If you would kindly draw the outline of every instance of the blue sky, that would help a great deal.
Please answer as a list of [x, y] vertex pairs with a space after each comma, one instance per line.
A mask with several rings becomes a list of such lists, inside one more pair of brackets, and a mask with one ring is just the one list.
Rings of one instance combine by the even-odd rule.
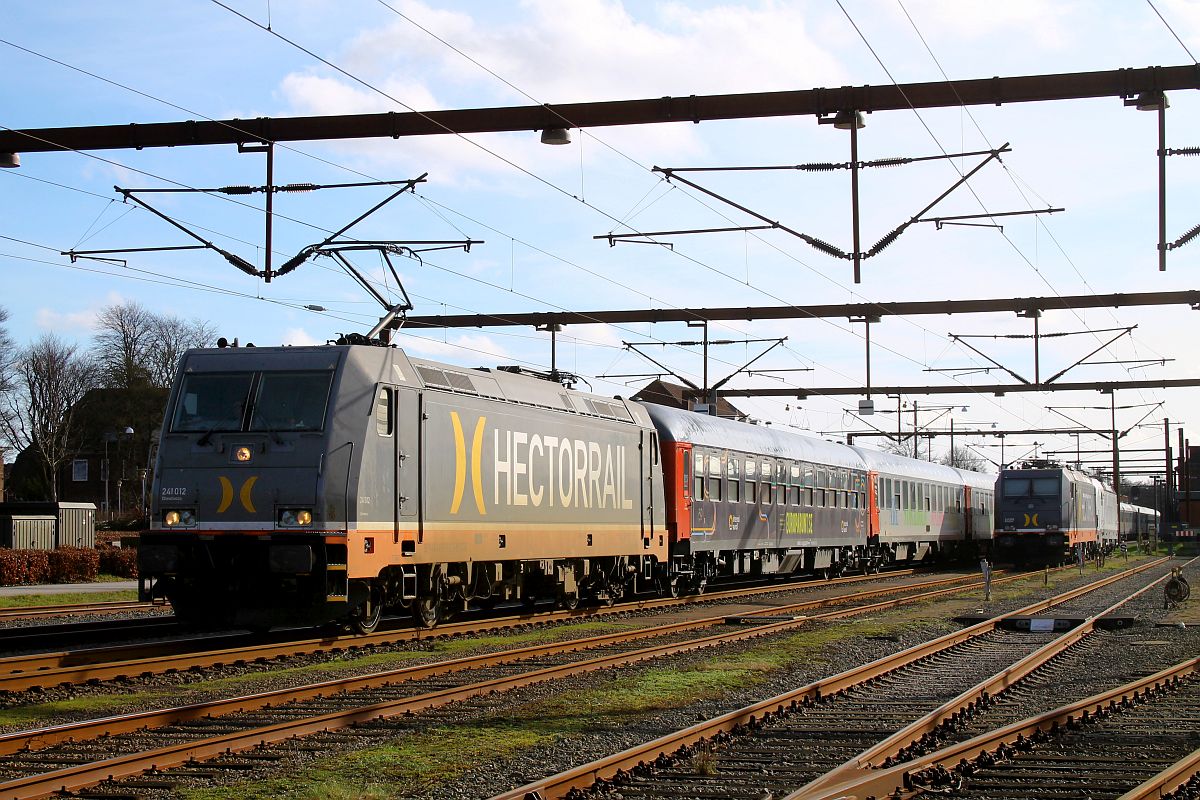
[[[352, 231], [361, 238], [482, 239], [470, 253], [445, 251], [400, 266], [417, 314], [921, 300], [1194, 289], [1200, 243], [1172, 252], [1167, 273], [1156, 271], [1156, 116], [1127, 109], [1114, 99], [869, 115], [859, 141], [863, 160], [1013, 147], [937, 208], [946, 215], [1066, 207], [1062, 215], [1011, 218], [998, 228], [913, 226], [883, 254], [864, 263], [864, 283], [853, 285], [849, 267], [778, 231], [678, 237], [674, 249], [593, 240], [624, 225], [644, 230], [745, 225], [754, 221], [653, 173], [650, 168], [848, 161], [848, 136], [806, 118], [578, 130], [569, 147], [543, 147], [535, 132], [292, 145], [276, 149], [276, 183], [393, 180], [429, 173], [429, 181]], [[491, 106], [942, 80], [1192, 63], [1200, 48], [1200, 2], [995, 2], [967, 0], [853, 0], [810, 2], [404, 2], [400, 0], [250, 0], [96, 3], [10, 1], [0, 51], [0, 124], [14, 128]], [[161, 312], [212, 320], [224, 336], [262, 344], [323, 342], [340, 332], [368, 330], [380, 313], [373, 301], [325, 259], [265, 286], [208, 252], [130, 255], [127, 267], [67, 260], [59, 250], [188, 244], [182, 235], [148, 213], [122, 204], [112, 187], [262, 185], [264, 158], [229, 147], [24, 155], [21, 169], [0, 171], [0, 300], [11, 314], [9, 329], [22, 343], [49, 331], [85, 343], [98, 309], [132, 299]], [[936, 369], [986, 364], [947, 336], [1030, 334], [1031, 324], [1012, 315], [890, 318], [872, 329], [872, 382], [877, 385], [951, 381]], [[1176, 359], [1158, 367], [1080, 366], [1062, 380], [1191, 377], [1195, 313], [1183, 308], [1049, 312], [1043, 333], [1139, 327], [1091, 360]], [[730, 386], [843, 386], [864, 384], [862, 326], [832, 320], [714, 325], [713, 338], [789, 338], [755, 367], [811, 371], [736, 378]], [[849, 249], [849, 174], [786, 172], [705, 176], [704, 184], [784, 224]], [[629, 395], [638, 387], [605, 375], [656, 371], [621, 342], [658, 342], [650, 354], [698, 381], [702, 366], [697, 350], [660, 344], [698, 338], [682, 325], [568, 328], [559, 338], [560, 367], [580, 372], [600, 393]], [[863, 172], [863, 240], [872, 243], [951, 185], [977, 159], [957, 159]], [[1108, 406], [1098, 393], [990, 396], [971, 392], [970, 384], [1004, 382], [994, 372], [960, 377], [962, 395], [915, 399], [923, 405], [957, 404], [956, 428], [1058, 427], [1069, 423], [1045, 406]], [[547, 334], [505, 328], [400, 336], [409, 352], [470, 366], [512, 363], [548, 367]], [[262, 256], [261, 195], [231, 199], [199, 194], [159, 195], [150, 201], [224, 247], [258, 264]], [[319, 240], [386, 196], [386, 189], [364, 187], [279, 197], [276, 260]], [[743, 401], [755, 418], [816, 431], [866, 430], [853, 397]], [[1199, 425], [1196, 390], [1120, 392], [1118, 426], [1132, 425], [1157, 402], [1159, 429], [1135, 429], [1126, 447], [1158, 446], [1163, 416]], [[1198, 224], [1200, 160], [1178, 158], [1169, 162], [1169, 239]], [[1042, 374], [1056, 373], [1115, 334], [1083, 333], [1042, 342]], [[1200, 97], [1175, 92], [1168, 115], [1168, 147], [1195, 146]], [[1033, 371], [1029, 339], [970, 340], [1022, 375]], [[717, 379], [757, 355], [759, 345], [716, 347], [710, 370]], [[1009, 448], [1075, 448], [1074, 436], [1010, 439]], [[1108, 428], [1107, 410], [1067, 410], [1085, 425]], [[976, 438], [980, 451], [998, 461], [995, 439]], [[895, 416], [876, 415], [870, 422], [892, 429]], [[359, 265], [381, 279], [377, 263]], [[1104, 445], [1085, 435], [1083, 449]]]

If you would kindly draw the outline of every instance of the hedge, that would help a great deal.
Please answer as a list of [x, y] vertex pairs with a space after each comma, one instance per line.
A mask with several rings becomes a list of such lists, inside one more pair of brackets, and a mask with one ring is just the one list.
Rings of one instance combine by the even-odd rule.
[[135, 548], [117, 548], [104, 546], [100, 548], [64, 547], [53, 550], [22, 550], [0, 549], [0, 585], [6, 586], [28, 584], [57, 583], [76, 583], [93, 581], [101, 571], [124, 578], [137, 578], [137, 554]]

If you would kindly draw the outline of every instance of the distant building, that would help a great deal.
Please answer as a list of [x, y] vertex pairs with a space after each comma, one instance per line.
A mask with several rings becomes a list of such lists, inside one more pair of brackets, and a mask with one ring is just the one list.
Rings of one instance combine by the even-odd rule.
[[[106, 520], [109, 514], [136, 512], [143, 505], [143, 484], [147, 492], [152, 484], [153, 458], [169, 390], [147, 387], [131, 389], [100, 388], [89, 391], [75, 406], [75, 421], [78, 437], [78, 451], [57, 471], [59, 500], [68, 503], [93, 503]], [[42, 473], [37, 454], [28, 449], [19, 454], [14, 464], [9, 489], [10, 499], [30, 501], [47, 500], [51, 496]]]
[[[631, 397], [632, 400], [648, 402], [684, 410], [695, 410], [698, 403], [703, 404], [702, 400], [689, 397], [688, 393], [695, 391], [683, 386], [665, 381], [661, 379], [656, 379]], [[718, 395], [717, 406], [717, 416], [728, 419], [743, 420], [748, 419], [746, 414]]]

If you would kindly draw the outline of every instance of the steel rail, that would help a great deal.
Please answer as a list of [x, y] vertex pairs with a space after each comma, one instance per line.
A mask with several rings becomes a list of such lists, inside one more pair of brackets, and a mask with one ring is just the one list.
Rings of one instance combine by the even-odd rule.
[[1116, 800], [1159, 800], [1185, 784], [1194, 776], [1200, 773], [1200, 748], [1192, 753], [1118, 798]]
[[[342, 678], [294, 688], [274, 690], [236, 698], [122, 715], [0, 735], [0, 755], [43, 748], [58, 743], [175, 724], [205, 717], [248, 711], [287, 701], [304, 700], [388, 684], [422, 679], [434, 675], [498, 665], [546, 655], [580, 651], [621, 642], [655, 638], [686, 630], [699, 630], [725, 624], [726, 614], [710, 617], [599, 635], [571, 641], [541, 644], [384, 671], [367, 675]], [[741, 613], [740, 617], [777, 615], [811, 610], [830, 605], [907, 591], [920, 591], [960, 582], [962, 578], [949, 578], [903, 587], [887, 587], [872, 591], [812, 600]], [[1019, 576], [1012, 576], [1003, 580], [1017, 580]], [[847, 613], [838, 610], [831, 615]]]
[[796, 791], [786, 796], [783, 800], [797, 800], [822, 796], [829, 793], [852, 794], [857, 790], [856, 782], [863, 779], [876, 769], [874, 765], [883, 759], [898, 756], [902, 749], [929, 733], [936, 731], [942, 724], [984, 696], [996, 697], [1025, 678], [1073, 645], [1094, 632], [1097, 621], [1169, 578], [1171, 574], [1166, 574], [1113, 604], [1108, 608], [1092, 616], [1067, 633], [1054, 639], [1008, 668], [970, 687], [954, 698], [859, 754], [842, 765], [811, 781]]
[[1168, 559], [1162, 558], [1116, 574], [1100, 581], [1077, 588], [917, 645], [869, 663], [811, 683], [800, 688], [722, 715], [615, 754], [494, 796], [491, 800], [549, 800], [562, 797], [572, 789], [589, 787], [597, 781], [637, 767], [719, 734], [731, 732], [758, 721], [863, 683], [995, 629], [999, 622], [1008, 617], [1035, 613], [1164, 563]]
[[[445, 624], [434, 629], [408, 628], [377, 632], [366, 635], [346, 635], [245, 646], [197, 652], [194, 645], [205, 643], [203, 638], [191, 638], [141, 645], [24, 655], [0, 659], [0, 692], [22, 691], [30, 688], [159, 673], [171, 670], [269, 660], [282, 657], [353, 649], [462, 634], [504, 630], [523, 625], [600, 616], [617, 613], [691, 605], [718, 600], [754, 596], [816, 586], [839, 586], [880, 579], [880, 575], [846, 577], [820, 583], [808, 581], [718, 592], [681, 598], [657, 598], [625, 603], [611, 607], [535, 613]], [[915, 570], [894, 571], [890, 576], [904, 577], [913, 575]]]
[[[457, 687], [446, 688], [425, 694], [231, 733], [196, 742], [182, 743], [149, 751], [124, 755], [93, 763], [76, 765], [46, 773], [14, 779], [0, 784], [0, 800], [29, 800], [80, 789], [101, 781], [138, 774], [148, 769], [160, 769], [319, 732], [343, 728], [354, 724], [418, 711], [495, 692], [504, 691], [546, 681], [698, 650], [727, 643], [756, 638], [802, 626], [814, 620], [842, 618], [852, 612], [838, 611], [766, 624], [678, 643], [672, 643], [545, 668]], [[943, 595], [979, 588], [982, 581], [859, 606], [853, 613], [868, 613], [921, 602]], [[390, 683], [392, 674], [380, 673], [360, 679], [374, 678], [384, 684]], [[1015, 581], [1028, 575], [1005, 578]]]
[[69, 604], [50, 606], [37, 606], [19, 607], [0, 609], [0, 620], [7, 619], [36, 618], [79, 613], [100, 613], [131, 610], [146, 610], [162, 606], [162, 604], [134, 601], [114, 601], [108, 602]]
[[860, 782], [840, 785], [827, 792], [803, 795], [804, 800], [832, 800], [845, 797], [848, 785], [861, 796], [875, 794], [880, 797], [891, 796], [894, 791], [901, 790], [899, 797], [911, 796], [912, 792], [904, 792], [900, 789], [913, 774], [936, 764], [956, 765], [963, 760], [970, 761], [985, 752], [989, 752], [1000, 746], [1015, 743], [1019, 737], [1028, 739], [1040, 731], [1050, 730], [1054, 725], [1068, 724], [1085, 713], [1094, 715], [1114, 703], [1120, 702], [1149, 689], [1156, 689], [1176, 679], [1200, 673], [1200, 657], [1195, 657], [1146, 677], [1036, 716], [1022, 720], [902, 764], [877, 772]]

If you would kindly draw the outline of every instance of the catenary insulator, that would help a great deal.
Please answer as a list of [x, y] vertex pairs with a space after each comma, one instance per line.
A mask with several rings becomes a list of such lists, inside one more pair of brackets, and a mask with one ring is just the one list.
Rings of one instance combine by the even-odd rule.
[[832, 162], [815, 162], [812, 163], [797, 165], [797, 169], [808, 171], [832, 171], [845, 168], [846, 164], [840, 164]]
[[835, 257], [842, 258], [849, 258], [848, 254], [830, 243], [824, 241], [811, 236], [803, 235], [802, 238], [813, 247]]
[[863, 162], [863, 167], [879, 167], [884, 168], [898, 166], [912, 163], [912, 159], [907, 157], [894, 157]]
[[225, 194], [232, 195], [249, 195], [256, 191], [255, 187], [240, 185], [230, 186], [221, 187], [218, 191]]
[[1188, 156], [1200, 155], [1200, 147], [1188, 147], [1184, 148], [1179, 148], [1169, 149], [1166, 151], [1167, 155], [1173, 156], [1177, 155]]
[[904, 223], [881, 238], [867, 253], [867, 257], [873, 256], [885, 249], [899, 237], [910, 223]]
[[1200, 235], [1200, 225], [1197, 225], [1185, 233], [1169, 246], [1169, 249], [1174, 249], [1182, 246], [1189, 242], [1198, 235]]

